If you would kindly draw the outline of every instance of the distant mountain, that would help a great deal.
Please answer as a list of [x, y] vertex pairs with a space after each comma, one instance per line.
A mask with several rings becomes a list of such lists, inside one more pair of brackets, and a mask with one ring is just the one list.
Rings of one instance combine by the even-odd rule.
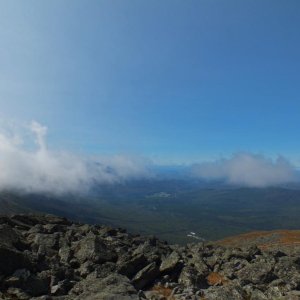
[[[194, 241], [198, 238], [206, 240], [218, 240], [226, 237], [253, 231], [286, 229], [291, 230], [300, 228], [300, 189], [276, 187], [259, 189], [255, 188], [238, 188], [222, 186], [199, 186], [197, 182], [167, 179], [165, 180], [151, 180], [135, 181], [119, 184], [98, 186], [88, 195], [76, 195], [68, 194], [61, 196], [56, 196], [48, 194], [23, 194], [10, 191], [0, 192], [0, 213], [7, 214], [25, 212], [44, 212], [66, 217], [76, 221], [86, 222], [91, 224], [98, 223], [127, 228], [131, 233], [151, 234], [173, 243], [185, 244]], [[194, 231], [195, 235], [189, 233]]]

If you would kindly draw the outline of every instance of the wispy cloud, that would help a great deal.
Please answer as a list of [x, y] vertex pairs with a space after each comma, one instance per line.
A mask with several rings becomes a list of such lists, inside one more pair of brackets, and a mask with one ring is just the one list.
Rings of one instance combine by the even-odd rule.
[[[7, 189], [15, 189], [30, 192], [48, 192], [53, 193], [76, 192], [85, 192], [95, 183], [114, 183], [129, 179], [147, 177], [152, 176], [148, 166], [150, 162], [143, 158], [120, 155], [96, 157], [84, 157], [65, 152], [55, 152], [48, 149], [46, 143], [47, 127], [43, 126], [34, 120], [28, 128], [34, 135], [36, 147], [32, 150], [28, 150], [24, 145], [29, 141], [23, 142], [24, 138], [13, 133], [0, 133], [0, 190]], [[25, 133], [25, 139], [31, 136], [27, 133]]]
[[281, 184], [296, 181], [299, 179], [293, 166], [288, 160], [281, 156], [274, 160], [273, 160], [262, 155], [258, 155], [247, 153], [237, 153], [230, 158], [217, 160], [217, 161], [202, 163], [193, 165], [191, 169], [193, 176], [204, 179], [213, 180], [225, 180], [226, 183], [253, 187], [263, 187]]

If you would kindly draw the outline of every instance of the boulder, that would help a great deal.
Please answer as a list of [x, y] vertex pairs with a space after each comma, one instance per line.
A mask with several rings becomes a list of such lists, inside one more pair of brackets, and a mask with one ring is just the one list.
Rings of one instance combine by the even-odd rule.
[[236, 283], [231, 283], [233, 284], [222, 286], [217, 286], [211, 287], [204, 291], [204, 297], [202, 298], [209, 300], [231, 299], [238, 300], [242, 300], [247, 299], [247, 295], [240, 285]]
[[159, 268], [155, 262], [153, 262], [145, 267], [136, 274], [132, 280], [133, 285], [139, 290], [142, 289], [147, 286], [148, 286], [155, 281], [154, 280], [158, 277], [159, 273], [160, 275]]
[[70, 294], [74, 300], [80, 300], [84, 299], [95, 300], [101, 299], [102, 300], [139, 300], [136, 289], [132, 285], [127, 277], [119, 274], [114, 273], [101, 280], [93, 278], [88, 278], [74, 286]]
[[159, 269], [161, 273], [167, 274], [165, 273], [173, 272], [181, 266], [181, 258], [179, 254], [175, 251], [174, 250], [171, 254], [164, 258], [163, 258]]
[[274, 273], [277, 277], [281, 279], [286, 283], [290, 285], [291, 289], [295, 289], [296, 290], [300, 289], [300, 265], [298, 259], [298, 258], [291, 257], [287, 256], [282, 256], [284, 257], [280, 257], [277, 263], [274, 268]]
[[179, 283], [185, 287], [194, 287], [199, 289], [207, 287], [207, 285], [206, 278], [201, 273], [199, 274], [196, 268], [192, 266], [184, 266], [182, 270], [178, 279], [178, 283]]
[[129, 278], [131, 278], [148, 264], [149, 264], [148, 260], [146, 258], [143, 254], [138, 254], [140, 255], [132, 256], [128, 255], [119, 259], [117, 263], [117, 269], [119, 274], [125, 275]]
[[22, 268], [26, 268], [30, 269], [31, 267], [30, 261], [29, 261], [28, 257], [21, 252], [15, 249], [0, 245], [0, 274], [6, 275], [10, 275], [16, 270]]
[[89, 233], [86, 237], [80, 240], [74, 250], [74, 255], [78, 260], [80, 263], [84, 263], [85, 261], [89, 260], [95, 263], [101, 263], [111, 261], [115, 261], [117, 260], [117, 256], [115, 252], [111, 249], [109, 249], [103, 241], [97, 236], [91, 233]]
[[273, 268], [272, 264], [268, 262], [259, 261], [251, 264], [246, 265], [246, 266], [236, 273], [236, 275], [238, 278], [244, 285], [249, 283], [256, 284], [268, 283], [275, 279], [276, 277], [273, 272]]

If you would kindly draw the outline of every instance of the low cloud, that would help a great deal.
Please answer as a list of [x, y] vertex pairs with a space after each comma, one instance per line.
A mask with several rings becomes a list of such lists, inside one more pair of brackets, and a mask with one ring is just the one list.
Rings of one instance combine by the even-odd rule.
[[[85, 157], [66, 152], [49, 150], [47, 146], [47, 128], [34, 120], [25, 130], [0, 131], [0, 190], [15, 190], [29, 192], [45, 192], [59, 194], [70, 192], [79, 193], [88, 191], [96, 184], [112, 184], [134, 179], [151, 178], [164, 178], [164, 173], [148, 159], [142, 157], [121, 155], [107, 156]], [[195, 164], [189, 168], [193, 177], [209, 180], [222, 180], [229, 184], [253, 187], [263, 187], [299, 181], [297, 173], [293, 165], [286, 159], [281, 156], [274, 160], [258, 155], [247, 153], [238, 153], [229, 158], [210, 162]], [[170, 176], [187, 176], [186, 169], [178, 170]]]
[[298, 180], [295, 169], [288, 160], [281, 156], [274, 160], [267, 158], [262, 155], [256, 155], [248, 153], [238, 153], [227, 159], [221, 159], [216, 161], [197, 164], [192, 166], [192, 173], [194, 177], [210, 180], [223, 180], [227, 183], [235, 185], [239, 185], [251, 187], [264, 187], [288, 183], [293, 182]]
[[27, 129], [33, 134], [35, 145], [34, 149], [30, 150], [24, 145], [29, 143], [27, 139], [30, 135], [25, 133], [26, 143], [23, 142], [23, 137], [18, 136], [13, 133], [0, 133], [0, 190], [17, 190], [29, 192], [47, 192], [51, 193], [80, 192], [86, 192], [94, 183], [115, 183], [130, 179], [140, 178], [152, 176], [149, 166], [150, 162], [143, 158], [118, 155], [112, 156], [92, 157], [82, 157], [71, 153], [50, 151], [47, 147], [46, 140], [47, 128], [34, 120]]

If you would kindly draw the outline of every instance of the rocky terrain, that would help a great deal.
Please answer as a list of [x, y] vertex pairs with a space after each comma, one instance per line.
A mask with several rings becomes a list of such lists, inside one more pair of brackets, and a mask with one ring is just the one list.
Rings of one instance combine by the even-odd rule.
[[0, 217], [0, 276], [1, 282], [0, 299], [53, 299], [70, 300], [96, 299], [111, 300], [166, 299], [172, 300], [183, 299], [300, 299], [300, 257], [297, 251], [283, 251], [280, 247], [262, 250], [253, 244], [246, 247], [230, 247], [213, 243], [190, 244], [184, 247], [170, 245], [153, 237], [145, 237], [129, 234], [124, 230], [95, 225], [89, 225], [71, 222], [66, 219], [48, 215], [15, 215]]

